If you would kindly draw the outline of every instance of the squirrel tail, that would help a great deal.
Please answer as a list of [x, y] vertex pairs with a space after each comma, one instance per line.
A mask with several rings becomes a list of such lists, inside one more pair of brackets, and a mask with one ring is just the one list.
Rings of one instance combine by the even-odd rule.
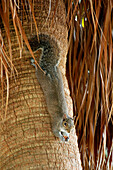
[[38, 62], [40, 66], [42, 69], [47, 71], [48, 73], [49, 71], [49, 70], [58, 65], [59, 63], [59, 49], [57, 44], [55, 40], [54, 40], [48, 35], [43, 34], [39, 34], [39, 39], [38, 41], [37, 36], [34, 36], [31, 40], [30, 38], [29, 43], [31, 47], [34, 52], [37, 51], [39, 50], [37, 49], [41, 49], [42, 51], [41, 56], [40, 54], [39, 62]]

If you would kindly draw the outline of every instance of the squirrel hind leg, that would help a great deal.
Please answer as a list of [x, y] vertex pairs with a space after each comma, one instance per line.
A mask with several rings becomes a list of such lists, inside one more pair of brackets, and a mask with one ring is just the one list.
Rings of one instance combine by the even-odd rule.
[[[31, 61], [31, 65], [35, 67], [36, 71], [37, 69], [37, 64], [36, 66], [35, 61], [32, 57], [30, 60]], [[50, 74], [45, 70], [42, 68], [43, 72], [44, 70], [45, 75], [46, 75], [50, 78], [51, 78]]]
[[[41, 58], [43, 54], [43, 48], [41, 48], [37, 49], [35, 52], [34, 50], [34, 55], [36, 55], [36, 60], [38, 64], [40, 64]], [[32, 65], [36, 68], [35, 60], [32, 58], [29, 60], [31, 61], [31, 65]]]
[[35, 67], [36, 68], [35, 60], [32, 58], [29, 60], [31, 61], [31, 65]]

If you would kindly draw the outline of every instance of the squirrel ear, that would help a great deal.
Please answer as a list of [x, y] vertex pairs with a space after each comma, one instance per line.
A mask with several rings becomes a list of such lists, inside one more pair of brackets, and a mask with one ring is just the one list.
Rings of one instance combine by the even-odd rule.
[[67, 115], [65, 113], [63, 116], [63, 119], [67, 118]]

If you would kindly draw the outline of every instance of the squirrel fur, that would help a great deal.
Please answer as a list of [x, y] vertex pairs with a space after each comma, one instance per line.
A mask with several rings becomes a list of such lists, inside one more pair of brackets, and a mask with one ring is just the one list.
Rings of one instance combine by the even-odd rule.
[[46, 98], [47, 108], [50, 115], [51, 119], [52, 130], [55, 136], [60, 138], [63, 141], [68, 141], [69, 139], [69, 134], [71, 130], [74, 126], [74, 120], [70, 117], [68, 115], [68, 110], [64, 92], [64, 89], [62, 77], [60, 70], [58, 67], [59, 61], [60, 60], [59, 55], [59, 49], [57, 43], [48, 35], [40, 34], [39, 37], [39, 41], [36, 36], [29, 40], [29, 43], [33, 51], [37, 52], [35, 51], [41, 50], [41, 54], [38, 60], [40, 60], [38, 62], [42, 70], [35, 64], [34, 59], [31, 59], [31, 62], [34, 67], [35, 65], [36, 72], [36, 76]]

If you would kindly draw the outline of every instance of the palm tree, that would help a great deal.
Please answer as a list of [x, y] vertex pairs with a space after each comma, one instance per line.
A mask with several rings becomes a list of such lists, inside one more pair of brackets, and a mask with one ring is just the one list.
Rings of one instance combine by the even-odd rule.
[[[67, 40], [68, 32], [66, 27], [65, 6], [62, 1], [57, 2], [45, 1], [41, 1], [41, 0], [33, 2], [31, 0], [27, 1], [10, 1], [0, 1], [0, 19], [1, 23], [0, 27], [0, 57], [1, 71], [0, 69], [1, 77], [1, 84], [0, 88], [1, 92], [1, 97], [0, 101], [1, 105], [0, 114], [0, 169], [68, 169], [81, 169], [81, 165], [80, 156], [77, 143], [77, 137], [75, 132], [73, 131], [70, 138], [70, 141], [66, 143], [61, 142], [59, 139], [55, 138], [51, 130], [50, 117], [48, 113], [44, 95], [35, 75], [35, 71], [30, 62], [30, 56], [35, 57], [30, 47], [27, 39], [39, 33], [44, 33], [52, 36], [57, 42], [59, 46], [60, 50], [60, 55], [61, 59], [60, 66], [64, 81], [65, 93], [70, 115], [73, 116], [72, 106], [72, 102], [69, 93], [67, 82], [65, 75], [66, 61], [67, 48], [68, 48]], [[29, 51], [24, 48], [26, 43]]]
[[[3, 169], [81, 169], [81, 161], [83, 169], [113, 169], [113, 80], [113, 62], [112, 58], [113, 54], [113, 4], [112, 0], [107, 1], [83, 0], [71, 0], [57, 1], [49, 0], [27, 1], [2, 0], [0, 4], [0, 66], [1, 64], [0, 73], [1, 77], [0, 96], [1, 107], [0, 114], [1, 117], [0, 124], [0, 168]], [[60, 49], [60, 54], [61, 58], [60, 67], [63, 77], [66, 98], [68, 105], [70, 115], [76, 116], [75, 125], [78, 138], [78, 147], [77, 144], [77, 138], [75, 132], [72, 132], [69, 143], [63, 143], [54, 137], [51, 130], [49, 113], [48, 115], [45, 99], [43, 93], [37, 81], [34, 68], [30, 64], [29, 57], [35, 57], [28, 43], [28, 39], [37, 34], [37, 38], [39, 33], [44, 33], [52, 36], [57, 43]], [[29, 52], [24, 48], [26, 43]], [[65, 75], [65, 69], [68, 81], [68, 85]], [[69, 93], [69, 88], [71, 93], [71, 99]], [[67, 63], [66, 60], [66, 54], [67, 56]]]

